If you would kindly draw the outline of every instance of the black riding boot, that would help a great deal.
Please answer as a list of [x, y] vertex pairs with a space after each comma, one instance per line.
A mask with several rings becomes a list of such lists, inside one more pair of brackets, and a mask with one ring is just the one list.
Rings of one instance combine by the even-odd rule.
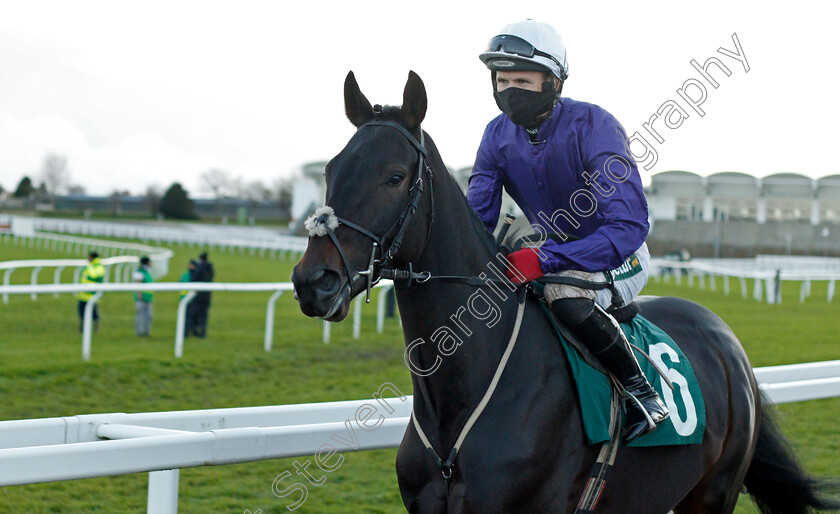
[[624, 397], [625, 420], [622, 432], [622, 443], [626, 445], [634, 439], [654, 430], [657, 424], [669, 417], [669, 411], [643, 374], [628, 342], [615, 319], [592, 301], [584, 298], [556, 299], [551, 305], [553, 312], [579, 336], [581, 340], [606, 369], [621, 383], [627, 393]]

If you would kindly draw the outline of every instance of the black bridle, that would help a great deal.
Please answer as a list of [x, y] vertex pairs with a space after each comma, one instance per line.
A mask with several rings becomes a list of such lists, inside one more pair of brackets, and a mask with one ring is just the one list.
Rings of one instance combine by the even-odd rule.
[[[403, 239], [411, 219], [416, 212], [424, 192], [425, 185], [424, 174], [427, 178], [430, 201], [430, 207], [424, 248], [428, 245], [435, 217], [435, 206], [433, 186], [433, 171], [426, 161], [427, 154], [421, 129], [419, 142], [404, 126], [392, 121], [370, 121], [358, 127], [358, 131], [369, 126], [385, 126], [393, 128], [400, 132], [414, 148], [418, 154], [417, 172], [406, 201], [400, 213], [387, 231], [381, 236], [357, 224], [337, 215], [325, 213], [314, 219], [315, 225], [320, 225], [336, 247], [348, 278], [344, 287], [350, 287], [352, 292], [352, 282], [359, 276], [366, 278], [366, 303], [370, 303], [370, 290], [382, 278], [407, 281], [407, 287], [411, 286], [412, 282], [424, 283], [432, 279], [453, 281], [476, 287], [488, 287], [491, 283], [496, 285], [509, 284], [497, 279], [482, 278], [478, 276], [444, 275], [434, 275], [429, 271], [415, 271], [410, 261], [403, 270], [393, 267], [393, 262], [401, 248]], [[353, 272], [341, 245], [329, 222], [330, 215], [340, 223], [372, 240], [370, 258], [366, 269]], [[387, 250], [383, 251], [387, 237], [396, 230], [396, 234]]]
[[[415, 273], [410, 262], [407, 271], [391, 268], [394, 259], [400, 250], [409, 223], [418, 208], [424, 189], [424, 172], [428, 178], [431, 205], [428, 215], [428, 224], [426, 238], [426, 244], [430, 237], [434, 216], [433, 172], [426, 162], [427, 152], [423, 143], [424, 137], [421, 129], [419, 142], [406, 128], [395, 122], [389, 121], [370, 121], [358, 127], [358, 131], [370, 126], [387, 126], [395, 129], [403, 135], [418, 153], [418, 163], [416, 177], [409, 191], [408, 198], [396, 220], [383, 235], [379, 236], [367, 229], [342, 217], [335, 216], [340, 223], [360, 233], [373, 241], [370, 258], [367, 269], [353, 273], [340, 243], [333, 230], [328, 226], [326, 213], [315, 219], [316, 223], [324, 227], [328, 235], [338, 250], [352, 290], [352, 283], [357, 276], [364, 276], [366, 280], [366, 302], [370, 303], [370, 290], [381, 278], [398, 279], [408, 279], [410, 284], [412, 279], [420, 283], [427, 281], [431, 276], [430, 272]], [[396, 234], [387, 250], [382, 252], [386, 239], [396, 229]]]

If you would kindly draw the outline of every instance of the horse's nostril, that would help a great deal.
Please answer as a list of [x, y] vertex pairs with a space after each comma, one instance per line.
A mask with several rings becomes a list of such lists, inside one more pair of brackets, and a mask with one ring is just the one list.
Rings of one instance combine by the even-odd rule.
[[333, 293], [338, 289], [339, 277], [338, 273], [334, 271], [326, 269], [318, 271], [312, 278], [311, 283], [315, 289], [322, 293]]

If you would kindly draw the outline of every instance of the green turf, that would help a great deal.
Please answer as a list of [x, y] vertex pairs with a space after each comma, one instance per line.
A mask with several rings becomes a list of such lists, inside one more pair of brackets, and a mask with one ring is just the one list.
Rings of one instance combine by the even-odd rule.
[[[91, 362], [82, 362], [75, 301], [70, 295], [40, 297], [34, 303], [27, 295], [13, 296], [8, 305], [0, 305], [0, 420], [111, 412], [139, 412], [267, 405], [368, 398], [384, 382], [391, 382], [410, 395], [410, 375], [404, 364], [402, 335], [396, 320], [388, 320], [383, 335], [375, 334], [375, 300], [364, 310], [362, 338], [353, 340], [350, 322], [333, 326], [331, 343], [321, 343], [321, 323], [304, 317], [288, 292], [277, 303], [274, 351], [267, 353], [262, 350], [265, 308], [269, 293], [214, 293], [207, 340], [187, 339], [182, 360], [173, 358], [176, 293], [157, 293], [152, 337], [141, 341], [133, 335], [133, 305], [130, 295], [110, 293], [101, 302], [102, 326], [93, 339]], [[732, 296], [724, 297], [720, 281], [718, 292], [652, 282], [644, 293], [685, 297], [700, 302], [721, 315], [740, 336], [754, 365], [763, 366], [840, 358], [836, 332], [840, 301], [825, 302], [825, 285], [814, 284], [813, 295], [803, 304], [798, 303], [798, 287], [785, 283], [783, 304], [774, 306], [742, 299], [734, 281]], [[304, 458], [180, 470], [180, 512], [286, 512], [292, 497], [280, 498], [271, 493], [274, 478]], [[141, 512], [145, 510], [148, 475], [143, 474], [0, 488], [0, 512]], [[341, 468], [327, 475], [322, 487], [311, 486], [301, 512], [401, 512], [402, 508], [394, 470], [395, 449], [345, 454]], [[780, 406], [780, 421], [806, 466], [818, 474], [840, 476], [840, 427], [840, 398]], [[294, 261], [212, 251], [217, 281], [244, 282], [287, 281]], [[17, 246], [0, 240], [0, 260], [77, 257]], [[176, 246], [168, 280], [177, 280], [187, 262], [202, 249]], [[29, 271], [17, 271], [12, 283], [29, 283]], [[739, 513], [756, 512], [746, 499], [739, 508]], [[41, 283], [52, 279], [52, 272], [42, 271]], [[72, 274], [66, 269], [63, 276], [67, 281]]]

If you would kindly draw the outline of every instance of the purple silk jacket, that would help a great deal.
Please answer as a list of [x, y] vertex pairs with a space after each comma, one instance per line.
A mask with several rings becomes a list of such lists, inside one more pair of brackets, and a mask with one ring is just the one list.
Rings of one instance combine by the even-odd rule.
[[572, 269], [593, 272], [615, 269], [643, 244], [649, 231], [648, 208], [637, 166], [628, 148], [624, 129], [612, 115], [596, 105], [561, 97], [551, 117], [539, 127], [537, 144], [530, 144], [527, 132], [502, 114], [489, 123], [483, 135], [469, 183], [467, 200], [489, 231], [493, 232], [498, 222], [503, 187], [523, 211], [531, 224], [541, 226], [543, 230], [571, 236], [565, 243], [549, 239], [540, 249], [542, 270], [546, 273]]

